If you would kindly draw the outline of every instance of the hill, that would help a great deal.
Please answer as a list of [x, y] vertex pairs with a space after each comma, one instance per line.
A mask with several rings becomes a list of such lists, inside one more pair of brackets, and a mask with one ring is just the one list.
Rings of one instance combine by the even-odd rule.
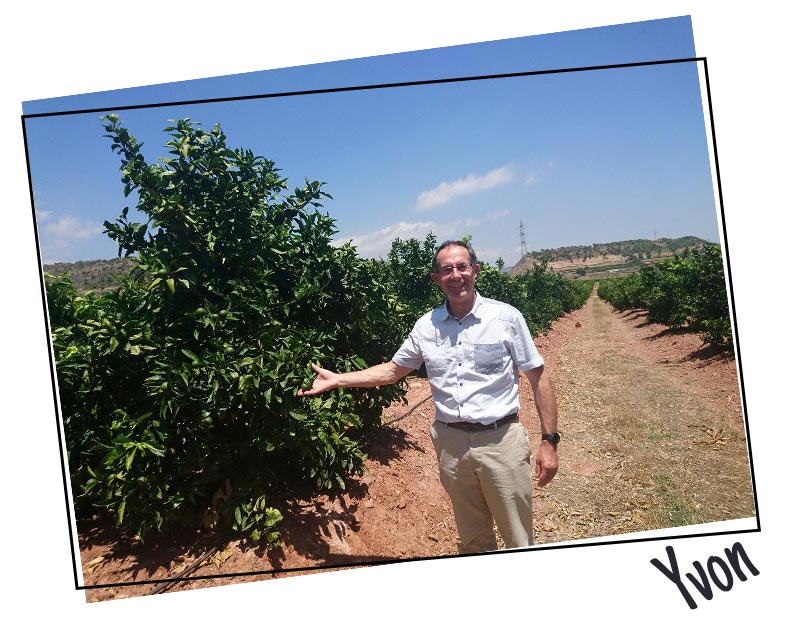
[[43, 271], [56, 277], [68, 272], [73, 284], [79, 294], [83, 295], [89, 291], [100, 293], [113, 288], [116, 284], [114, 276], [125, 275], [135, 266], [135, 260], [131, 258], [118, 258], [110, 260], [99, 260], [79, 261], [72, 263], [56, 263], [43, 265]]
[[692, 236], [686, 236], [675, 239], [663, 238], [655, 240], [640, 239], [538, 250], [523, 258], [510, 270], [515, 274], [525, 273], [535, 262], [547, 261], [550, 269], [574, 279], [592, 273], [596, 276], [632, 273], [641, 265], [652, 263], [673, 256], [687, 248], [700, 246], [708, 241]]

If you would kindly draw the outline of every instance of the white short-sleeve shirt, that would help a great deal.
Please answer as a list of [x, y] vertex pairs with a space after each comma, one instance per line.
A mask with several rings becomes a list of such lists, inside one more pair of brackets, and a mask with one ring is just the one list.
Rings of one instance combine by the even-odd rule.
[[452, 317], [445, 305], [421, 317], [391, 361], [401, 366], [416, 369], [424, 362], [436, 407], [436, 419], [445, 422], [473, 422], [488, 424], [519, 410], [518, 369], [524, 372], [543, 365], [543, 359], [537, 350], [522, 314], [515, 308], [505, 303], [481, 297], [477, 292], [473, 308], [463, 319]]

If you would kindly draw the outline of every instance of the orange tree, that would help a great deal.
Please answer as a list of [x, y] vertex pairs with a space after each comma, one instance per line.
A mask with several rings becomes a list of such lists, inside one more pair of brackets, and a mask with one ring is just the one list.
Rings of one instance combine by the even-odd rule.
[[646, 309], [650, 320], [676, 328], [684, 327], [699, 333], [704, 343], [716, 343], [731, 346], [732, 335], [723, 262], [719, 245], [707, 243], [700, 247], [686, 249], [681, 254], [642, 268], [636, 273], [629, 276], [608, 281], [599, 286], [599, 295], [619, 310], [634, 308]]
[[272, 502], [300, 489], [342, 490], [348, 477], [362, 473], [365, 457], [353, 433], [366, 423], [378, 421], [382, 408], [404, 393], [401, 385], [373, 391], [345, 390], [310, 401], [296, 397], [296, 390], [311, 379], [310, 361], [342, 371], [378, 363], [393, 353], [406, 330], [380, 264], [359, 258], [352, 246], [333, 247], [334, 221], [320, 210], [324, 183], [307, 181], [291, 193], [273, 162], [244, 149], [231, 149], [218, 125], [208, 132], [186, 119], [166, 129], [168, 157], [159, 164], [147, 164], [136, 139], [113, 114], [104, 118], [107, 135], [120, 158], [126, 196], [136, 194], [141, 223], [132, 220], [126, 207], [115, 222], [105, 222], [106, 233], [119, 245], [119, 255], [136, 257], [137, 267], [109, 293], [79, 297], [66, 278], [48, 284], [48, 302], [70, 470], [79, 518], [103, 509], [119, 523], [143, 535], [148, 529], [193, 524], [207, 507], [253, 541], [276, 541], [280, 513]]
[[418, 320], [421, 315], [442, 304], [442, 293], [431, 281], [432, 261], [438, 245], [436, 236], [430, 231], [422, 242], [415, 238], [402, 239], [398, 237], [393, 240], [386, 260], [383, 266], [405, 316], [406, 325], [410, 327]]

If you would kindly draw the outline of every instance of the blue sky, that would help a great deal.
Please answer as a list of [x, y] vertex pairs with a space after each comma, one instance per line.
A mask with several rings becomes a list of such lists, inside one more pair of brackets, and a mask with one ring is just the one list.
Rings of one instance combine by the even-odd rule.
[[[165, 154], [163, 129], [170, 119], [188, 117], [208, 127], [220, 122], [231, 147], [245, 147], [276, 162], [293, 186], [307, 179], [324, 181], [333, 197], [324, 208], [338, 222], [337, 244], [352, 239], [363, 256], [385, 256], [393, 236], [422, 238], [431, 230], [441, 239], [471, 235], [481, 259], [492, 262], [501, 255], [508, 266], [520, 259], [520, 221], [524, 222], [528, 250], [636, 238], [695, 236], [719, 242], [697, 63], [671, 64], [225, 102], [119, 110], [124, 125], [142, 142], [149, 162]], [[248, 95], [694, 57], [689, 17], [663, 20], [224, 77], [24, 103], [25, 114], [106, 108]], [[123, 198], [118, 157], [112, 153], [99, 119], [100, 111], [25, 119], [41, 254], [44, 262], [115, 257], [117, 248], [102, 232], [103, 220], [113, 220], [133, 198]]]

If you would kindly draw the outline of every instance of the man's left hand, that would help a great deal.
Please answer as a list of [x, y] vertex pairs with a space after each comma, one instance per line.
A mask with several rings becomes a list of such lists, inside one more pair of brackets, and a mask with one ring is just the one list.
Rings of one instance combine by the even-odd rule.
[[535, 475], [537, 478], [537, 485], [542, 488], [551, 481], [557, 472], [559, 464], [557, 450], [555, 446], [549, 441], [542, 441], [540, 446], [535, 456]]

